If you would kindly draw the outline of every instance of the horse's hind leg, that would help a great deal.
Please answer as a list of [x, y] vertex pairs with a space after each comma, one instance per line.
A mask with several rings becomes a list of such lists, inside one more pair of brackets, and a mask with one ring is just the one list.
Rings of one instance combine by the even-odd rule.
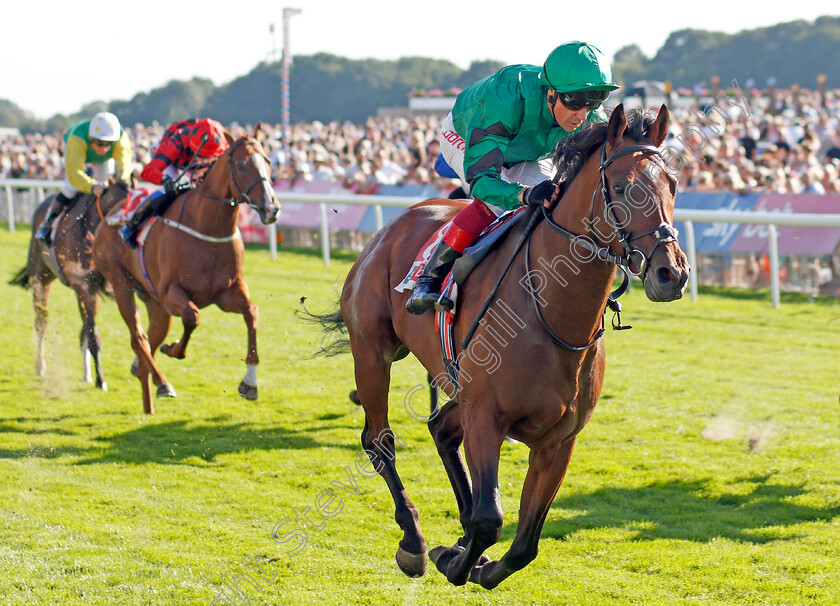
[[52, 281], [43, 281], [36, 276], [33, 279], [33, 306], [35, 314], [36, 351], [35, 370], [37, 376], [44, 376], [46, 369], [45, 353], [47, 320], [47, 311], [49, 295]]
[[92, 358], [96, 374], [96, 386], [106, 392], [108, 386], [104, 380], [101, 357], [101, 339], [95, 324], [96, 315], [98, 311], [99, 299], [98, 294], [89, 294], [85, 291], [83, 286], [74, 287], [83, 324], [80, 335], [80, 340], [83, 362], [83, 380], [89, 383], [93, 382], [91, 363]]
[[231, 289], [225, 292], [216, 302], [217, 306], [224, 311], [242, 314], [247, 328], [247, 336], [246, 373], [239, 385], [238, 391], [241, 396], [249, 400], [256, 400], [258, 396], [257, 367], [259, 360], [257, 349], [257, 339], [256, 334], [259, 312], [257, 305], [250, 300], [247, 286], [241, 281]]
[[465, 547], [470, 539], [470, 529], [469, 522], [472, 516], [473, 506], [471, 490], [471, 485], [460, 449], [464, 434], [460, 421], [460, 410], [457, 402], [453, 400], [449, 402], [432, 415], [428, 422], [428, 428], [433, 438], [454, 492], [460, 515], [460, 520], [465, 534], [456, 542], [458, 546]]
[[390, 428], [388, 422], [388, 394], [390, 382], [390, 356], [375, 345], [374, 331], [360, 331], [362, 342], [353, 342], [353, 350], [356, 382], [358, 394], [365, 411], [365, 426], [362, 433], [362, 445], [374, 467], [386, 482], [395, 503], [395, 520], [404, 533], [395, 558], [401, 570], [410, 577], [423, 576], [427, 566], [426, 542], [419, 527], [417, 508], [409, 499], [395, 466], [395, 441], [405, 444]]

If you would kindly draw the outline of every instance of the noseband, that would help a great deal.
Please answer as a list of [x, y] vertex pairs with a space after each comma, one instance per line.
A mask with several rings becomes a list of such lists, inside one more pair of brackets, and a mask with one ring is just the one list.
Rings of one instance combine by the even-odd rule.
[[[624, 277], [622, 284], [609, 294], [607, 305], [618, 315], [618, 324], [613, 323], [613, 327], [617, 329], [632, 328], [632, 326], [622, 326], [619, 313], [622, 305], [616, 300], [627, 290], [631, 274], [638, 276], [643, 282], [646, 278], [650, 258], [660, 244], [677, 240], [678, 231], [673, 226], [664, 222], [657, 227], [640, 233], [625, 232], [616, 216], [615, 203], [610, 195], [606, 174], [606, 170], [614, 161], [623, 156], [638, 152], [651, 153], [662, 159], [660, 150], [652, 145], [636, 145], [621, 150], [608, 157], [606, 153], [607, 142], [606, 139], [601, 149], [599, 170], [600, 180], [599, 186], [593, 191], [589, 216], [589, 231], [590, 239], [567, 230], [552, 220], [549, 212], [545, 206], [541, 206], [543, 217], [550, 229], [572, 242], [573, 246], [580, 246], [592, 253], [593, 257], [620, 267], [623, 271]], [[603, 320], [601, 329], [588, 344], [581, 346], [574, 346], [565, 342], [554, 334], [542, 315], [532, 283], [529, 258], [531, 238], [527, 238], [525, 259], [527, 283], [537, 317], [542, 327], [554, 343], [570, 351], [584, 351], [594, 346], [604, 333]], [[622, 247], [622, 254], [615, 254], [609, 246], [599, 245], [594, 226], [595, 205], [599, 189], [604, 199], [605, 207], [615, 235]], [[648, 256], [632, 242], [652, 234], [656, 240], [656, 244]], [[632, 269], [634, 258], [637, 262], [638, 272]]]
[[[612, 199], [606, 176], [606, 168], [620, 157], [637, 152], [648, 152], [655, 153], [658, 158], [662, 159], [661, 152], [657, 147], [650, 145], [638, 145], [621, 150], [606, 158], [606, 140], [601, 149], [601, 157], [599, 169], [600, 175], [600, 189], [605, 203], [605, 207], [614, 230], [623, 250], [623, 256], [619, 257], [619, 264], [644, 281], [647, 273], [649, 259], [661, 244], [677, 240], [678, 231], [673, 226], [663, 222], [658, 227], [636, 234], [625, 232], [615, 213], [615, 203]], [[632, 242], [648, 235], [653, 235], [657, 241], [649, 256], [639, 249], [632, 246]], [[597, 240], [594, 234], [594, 212], [597, 193], [597, 188], [593, 193], [589, 215], [590, 229], [593, 239]], [[632, 271], [632, 263], [634, 255], [639, 256], [638, 271]]]

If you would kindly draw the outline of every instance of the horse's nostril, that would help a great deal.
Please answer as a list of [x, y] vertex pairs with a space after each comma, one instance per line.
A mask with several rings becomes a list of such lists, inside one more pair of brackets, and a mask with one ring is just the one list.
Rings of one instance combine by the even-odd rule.
[[675, 280], [675, 275], [671, 268], [668, 267], [664, 267], [657, 270], [657, 278], [660, 284], [664, 285], [671, 283]]

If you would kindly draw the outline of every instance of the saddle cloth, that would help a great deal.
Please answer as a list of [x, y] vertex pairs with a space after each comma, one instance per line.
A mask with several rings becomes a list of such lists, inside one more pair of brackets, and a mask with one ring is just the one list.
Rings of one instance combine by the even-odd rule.
[[117, 225], [124, 225], [128, 219], [142, 202], [151, 194], [157, 190], [151, 187], [141, 187], [136, 189], [131, 190], [126, 198], [126, 200], [117, 211], [110, 214], [106, 218], [107, 224], [112, 226]]
[[[472, 245], [465, 250], [463, 256], [456, 261], [452, 270], [444, 283], [446, 288], [451, 281], [462, 285], [470, 273], [504, 236], [525, 214], [526, 206], [517, 209], [506, 211], [487, 227]], [[424, 271], [427, 263], [434, 249], [443, 238], [452, 224], [451, 220], [438, 229], [427, 241], [417, 254], [410, 270], [403, 280], [394, 289], [399, 292], [413, 289], [417, 279]]]

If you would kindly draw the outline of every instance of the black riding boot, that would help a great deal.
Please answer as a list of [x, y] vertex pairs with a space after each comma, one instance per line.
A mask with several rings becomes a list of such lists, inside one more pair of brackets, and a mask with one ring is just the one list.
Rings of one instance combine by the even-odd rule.
[[455, 262], [462, 255], [442, 240], [434, 250], [423, 273], [417, 280], [412, 293], [406, 304], [407, 311], [414, 314], [421, 314], [437, 305], [446, 310], [450, 310], [454, 307], [454, 303], [446, 297], [441, 296], [439, 292], [443, 281]]
[[152, 215], [158, 215], [164, 211], [169, 205], [181, 192], [176, 191], [174, 192], [164, 192], [159, 195], [152, 194], [145, 199], [138, 207], [122, 228], [120, 228], [119, 233], [124, 242], [131, 248], [137, 248], [137, 235], [144, 222]]
[[34, 237], [48, 246], [52, 245], [51, 238], [51, 231], [53, 222], [65, 207], [72, 203], [73, 198], [67, 198], [63, 193], [59, 192], [53, 200], [50, 205], [46, 215], [42, 221]]

